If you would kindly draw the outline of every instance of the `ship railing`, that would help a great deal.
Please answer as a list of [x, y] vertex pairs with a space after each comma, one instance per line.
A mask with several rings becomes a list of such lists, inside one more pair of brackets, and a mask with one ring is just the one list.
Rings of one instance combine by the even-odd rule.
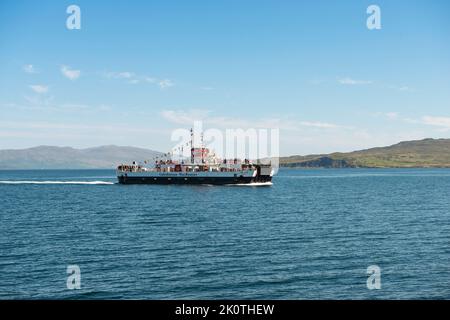
[[145, 172], [149, 170], [148, 168], [137, 165], [120, 165], [117, 167], [117, 171], [126, 173], [127, 172]]

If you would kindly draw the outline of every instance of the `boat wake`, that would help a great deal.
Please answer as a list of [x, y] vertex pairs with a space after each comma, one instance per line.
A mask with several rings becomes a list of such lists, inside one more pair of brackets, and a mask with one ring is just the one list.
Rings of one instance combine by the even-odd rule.
[[100, 181], [42, 181], [34, 180], [24, 181], [6, 180], [2, 180], [4, 181], [0, 181], [0, 184], [46, 184], [44, 185], [53, 184], [60, 184], [79, 185], [111, 185], [115, 184], [114, 182]]
[[274, 184], [271, 182], [256, 182], [254, 183], [250, 183], [234, 184], [230, 184], [230, 186], [248, 186], [252, 187], [267, 186], [271, 186]]

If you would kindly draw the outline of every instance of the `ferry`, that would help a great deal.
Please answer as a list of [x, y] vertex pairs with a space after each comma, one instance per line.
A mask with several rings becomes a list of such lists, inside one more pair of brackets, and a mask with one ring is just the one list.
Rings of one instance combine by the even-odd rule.
[[150, 166], [146, 163], [142, 164], [135, 162], [128, 165], [122, 164], [117, 167], [117, 176], [119, 184], [200, 184], [217, 185], [240, 184], [247, 184], [258, 183], [271, 184], [272, 178], [274, 174], [274, 170], [271, 164], [263, 164], [258, 161], [255, 163], [247, 159], [220, 159], [211, 154], [209, 149], [204, 147], [196, 148], [191, 146], [190, 150], [191, 158], [177, 161], [165, 158], [157, 160]]

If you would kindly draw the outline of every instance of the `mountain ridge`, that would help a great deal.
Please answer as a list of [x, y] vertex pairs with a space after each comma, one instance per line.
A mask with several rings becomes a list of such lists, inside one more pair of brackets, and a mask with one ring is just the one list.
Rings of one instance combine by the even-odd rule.
[[[450, 139], [434, 139], [429, 138], [421, 140], [402, 141], [394, 145], [365, 149], [349, 152], [336, 152], [327, 154], [297, 155], [285, 157], [280, 157], [280, 166], [291, 168], [428, 168], [450, 168]], [[118, 164], [149, 160], [163, 153], [148, 149], [128, 146], [106, 145], [79, 149], [67, 146], [42, 145], [24, 149], [8, 149], [0, 150], [0, 169], [111, 169], [115, 168]]]
[[437, 139], [427, 138], [421, 140], [403, 141], [389, 146], [372, 148], [343, 153], [339, 152], [324, 154], [300, 156], [280, 157], [280, 164], [282, 167], [305, 168], [407, 168], [426, 168], [430, 167], [441, 168], [450, 168], [450, 139]]
[[141, 148], [126, 146], [109, 145], [79, 149], [66, 146], [62, 147], [54, 146], [43, 145], [24, 149], [8, 149], [0, 150], [0, 169], [98, 169], [111, 169], [122, 163], [129, 163], [135, 160], [149, 160], [162, 153], [157, 151]]

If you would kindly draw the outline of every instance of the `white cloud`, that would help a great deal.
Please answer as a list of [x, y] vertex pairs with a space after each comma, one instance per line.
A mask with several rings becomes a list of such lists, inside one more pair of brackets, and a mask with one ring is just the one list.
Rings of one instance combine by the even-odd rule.
[[426, 125], [434, 127], [438, 127], [439, 131], [445, 132], [450, 130], [450, 117], [434, 116], [424, 116], [420, 118], [401, 117], [399, 113], [395, 112], [389, 112], [387, 113], [378, 113], [374, 115], [379, 116], [384, 116], [391, 120], [397, 120], [401, 121], [405, 123], [416, 125]]
[[413, 89], [409, 87], [404, 85], [400, 86], [395, 85], [391, 85], [387, 87], [390, 88], [390, 89], [399, 91], [404, 92], [410, 92], [414, 91]]
[[181, 125], [192, 126], [195, 121], [203, 121], [207, 125], [212, 125], [219, 128], [234, 128], [269, 127], [273, 127], [278, 125], [278, 119], [273, 119], [270, 121], [256, 120], [258, 119], [248, 120], [241, 118], [236, 118], [220, 116], [215, 117], [211, 116], [210, 117], [211, 111], [203, 109], [192, 109], [188, 111], [178, 110], [164, 110], [160, 113], [163, 118], [169, 122]]
[[422, 122], [416, 119], [411, 118], [407, 117], [408, 118], [403, 118], [403, 121], [410, 124], [418, 124], [422, 123]]
[[146, 77], [148, 76], [144, 77], [144, 80], [149, 83], [154, 83], [158, 80], [152, 77]]
[[61, 69], [62, 74], [67, 78], [71, 80], [75, 80], [79, 78], [81, 74], [81, 72], [80, 70], [76, 70], [69, 68], [71, 67], [66, 66], [62, 66]]
[[195, 121], [203, 121], [207, 125], [212, 125], [221, 128], [234, 128], [269, 127], [276, 127], [280, 124], [278, 119], [262, 120], [255, 119], [249, 120], [238, 118], [220, 116], [210, 117], [211, 111], [203, 109], [192, 109], [187, 111], [179, 110], [164, 110], [160, 113], [163, 118], [169, 122], [181, 125], [192, 126]]
[[105, 73], [105, 77], [112, 79], [130, 79], [136, 76], [135, 75], [135, 74], [131, 72], [125, 71], [123, 72], [109, 72]]
[[43, 94], [48, 92], [49, 88], [48, 86], [40, 85], [30, 85], [29, 87], [35, 92], [39, 94]]
[[399, 113], [397, 112], [388, 112], [384, 114], [388, 119], [393, 120], [397, 119], [399, 115]]
[[335, 124], [334, 124], [322, 122], [316, 122], [302, 121], [298, 123], [303, 126], [321, 128], [336, 128], [343, 127]]
[[399, 118], [400, 114], [397, 112], [375, 112], [377, 113], [372, 113], [371, 116], [376, 117], [382, 117], [386, 118], [390, 120], [397, 120]]
[[137, 84], [146, 79], [138, 76], [135, 73], [127, 71], [122, 71], [124, 72], [110, 72], [104, 73], [104, 76], [109, 79], [114, 79], [125, 80], [130, 84]]
[[129, 79], [135, 76], [135, 74], [130, 72], [121, 72], [117, 74], [118, 79], [119, 78], [122, 78]]
[[22, 68], [24, 72], [31, 74], [38, 73], [38, 72], [35, 67], [31, 64], [27, 64], [22, 67]]
[[174, 85], [172, 81], [167, 79], [163, 79], [165, 80], [160, 80], [158, 83], [158, 84], [162, 90], [163, 89], [168, 88], [173, 86]]
[[158, 85], [161, 89], [165, 89], [174, 86], [173, 80], [165, 79], [160, 79], [153, 77], [145, 75], [139, 75], [133, 72], [127, 71], [122, 72], [107, 72], [103, 73], [103, 76], [109, 79], [119, 79], [126, 80], [130, 84], [137, 84], [143, 82], [151, 84]]
[[182, 111], [168, 110], [164, 110], [160, 113], [163, 118], [172, 123], [183, 125], [191, 125], [196, 121], [204, 120], [207, 115], [210, 112], [206, 110], [202, 110], [194, 109], [196, 110], [191, 110], [188, 112]]
[[[370, 85], [374, 84], [374, 81], [370, 80], [366, 80], [356, 79], [349, 77], [344, 77], [342, 78], [338, 78], [338, 83], [342, 85]], [[385, 85], [381, 84], [381, 87], [385, 88], [402, 92], [411, 92], [415, 91], [410, 87], [405, 85]], [[316, 84], [318, 83], [313, 83]]]
[[338, 82], [343, 85], [365, 85], [372, 84], [373, 82], [369, 80], [357, 80], [347, 77], [343, 78], [338, 79]]
[[425, 116], [423, 117], [422, 118], [422, 122], [427, 125], [435, 126], [439, 127], [446, 128], [450, 129], [450, 117], [441, 117], [429, 116]]
[[211, 125], [220, 128], [232, 129], [233, 128], [240, 128], [244, 129], [249, 128], [278, 128], [291, 131], [298, 131], [302, 128], [309, 128], [317, 130], [350, 129], [351, 127], [319, 121], [300, 121], [293, 119], [268, 118], [250, 119], [239, 118], [219, 116], [211, 116], [211, 112], [209, 110], [193, 109], [188, 111], [178, 110], [165, 110], [160, 113], [163, 118], [168, 121], [175, 124], [191, 126], [193, 125], [194, 121], [202, 121], [206, 125]]

